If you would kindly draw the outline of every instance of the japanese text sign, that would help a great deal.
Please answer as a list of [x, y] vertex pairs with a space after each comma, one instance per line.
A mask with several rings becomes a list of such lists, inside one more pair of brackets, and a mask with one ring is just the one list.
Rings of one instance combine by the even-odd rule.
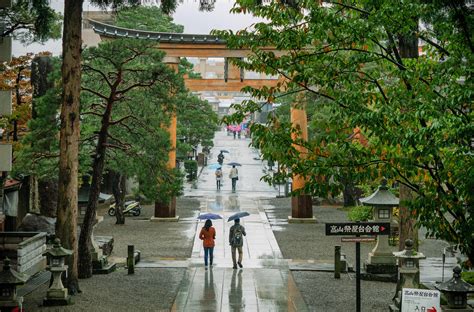
[[440, 301], [440, 292], [436, 290], [418, 289], [406, 288], [402, 288], [402, 297], [401, 312], [441, 312]]
[[372, 222], [359, 222], [357, 223], [326, 223], [326, 235], [330, 236], [335, 235], [390, 235], [390, 223]]

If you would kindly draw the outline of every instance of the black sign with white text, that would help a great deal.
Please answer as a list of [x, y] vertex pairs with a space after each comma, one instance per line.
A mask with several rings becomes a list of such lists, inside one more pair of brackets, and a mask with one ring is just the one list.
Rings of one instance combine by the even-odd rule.
[[327, 236], [344, 235], [390, 235], [390, 223], [386, 222], [381, 223], [379, 222], [359, 222], [357, 223], [326, 223], [325, 228]]

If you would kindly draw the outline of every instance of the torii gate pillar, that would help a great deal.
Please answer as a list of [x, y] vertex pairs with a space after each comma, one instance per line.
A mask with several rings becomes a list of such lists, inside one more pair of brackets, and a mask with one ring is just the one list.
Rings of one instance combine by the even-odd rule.
[[[313, 223], [317, 220], [313, 217], [312, 206], [312, 196], [304, 194], [293, 195], [291, 199], [292, 215], [288, 217], [289, 223]], [[298, 138], [306, 141], [308, 139], [307, 122], [307, 117], [304, 103], [299, 101], [291, 106], [291, 122], [293, 127], [299, 130], [299, 133], [292, 133], [292, 139], [294, 140]], [[293, 173], [292, 182], [292, 191], [304, 188], [306, 181], [306, 177], [299, 175]], [[305, 149], [302, 146], [298, 145], [294, 147], [300, 152], [300, 157], [306, 157], [307, 153]]]
[[[176, 198], [174, 195], [169, 202], [155, 202], [155, 208], [154, 217], [151, 218], [151, 221], [178, 221], [180, 216], [176, 216]], [[170, 136], [170, 147], [168, 163], [168, 168], [172, 169], [176, 168], [176, 157], [177, 123], [177, 119], [176, 112], [172, 111], [170, 118], [170, 123], [168, 127], [168, 132]], [[167, 64], [177, 72], [178, 72], [179, 57], [164, 57], [163, 62]]]

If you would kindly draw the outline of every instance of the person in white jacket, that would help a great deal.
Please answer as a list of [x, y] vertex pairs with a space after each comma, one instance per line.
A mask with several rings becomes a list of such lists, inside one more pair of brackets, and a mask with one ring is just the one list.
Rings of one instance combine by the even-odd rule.
[[238, 171], [235, 165], [233, 165], [231, 171], [230, 169], [229, 177], [232, 181], [232, 192], [235, 192], [236, 190], [236, 182], [238, 179]]

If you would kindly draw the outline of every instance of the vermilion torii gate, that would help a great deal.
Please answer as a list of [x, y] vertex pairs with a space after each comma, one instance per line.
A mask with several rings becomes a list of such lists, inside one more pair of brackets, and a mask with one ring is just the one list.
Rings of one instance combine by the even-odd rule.
[[[222, 91], [237, 92], [247, 85], [256, 88], [265, 86], [269, 87], [278, 85], [279, 79], [245, 79], [243, 72], [228, 61], [233, 58], [244, 58], [251, 54], [251, 50], [234, 50], [228, 48], [225, 41], [215, 36], [209, 35], [164, 33], [127, 29], [92, 20], [89, 21], [94, 31], [99, 34], [102, 40], [108, 40], [116, 38], [134, 38], [159, 42], [158, 48], [166, 53], [165, 62], [177, 70], [180, 57], [219, 58], [224, 58], [225, 62], [224, 79], [185, 79], [185, 85], [191, 91]], [[292, 196], [292, 215], [290, 219], [294, 221], [313, 221], [312, 206], [310, 195], [302, 195]], [[291, 108], [291, 120], [293, 125], [301, 130], [301, 138], [307, 140], [307, 125], [306, 112], [302, 104]], [[154, 220], [177, 220], [176, 211], [176, 202], [174, 198], [170, 203], [155, 203], [155, 215]], [[176, 128], [177, 124], [176, 115], [172, 113], [171, 122], [169, 128], [171, 147], [168, 164], [169, 168], [175, 168], [176, 162]], [[304, 187], [306, 179], [302, 176], [293, 175], [293, 189], [297, 190]], [[274, 53], [283, 53], [278, 51]]]

